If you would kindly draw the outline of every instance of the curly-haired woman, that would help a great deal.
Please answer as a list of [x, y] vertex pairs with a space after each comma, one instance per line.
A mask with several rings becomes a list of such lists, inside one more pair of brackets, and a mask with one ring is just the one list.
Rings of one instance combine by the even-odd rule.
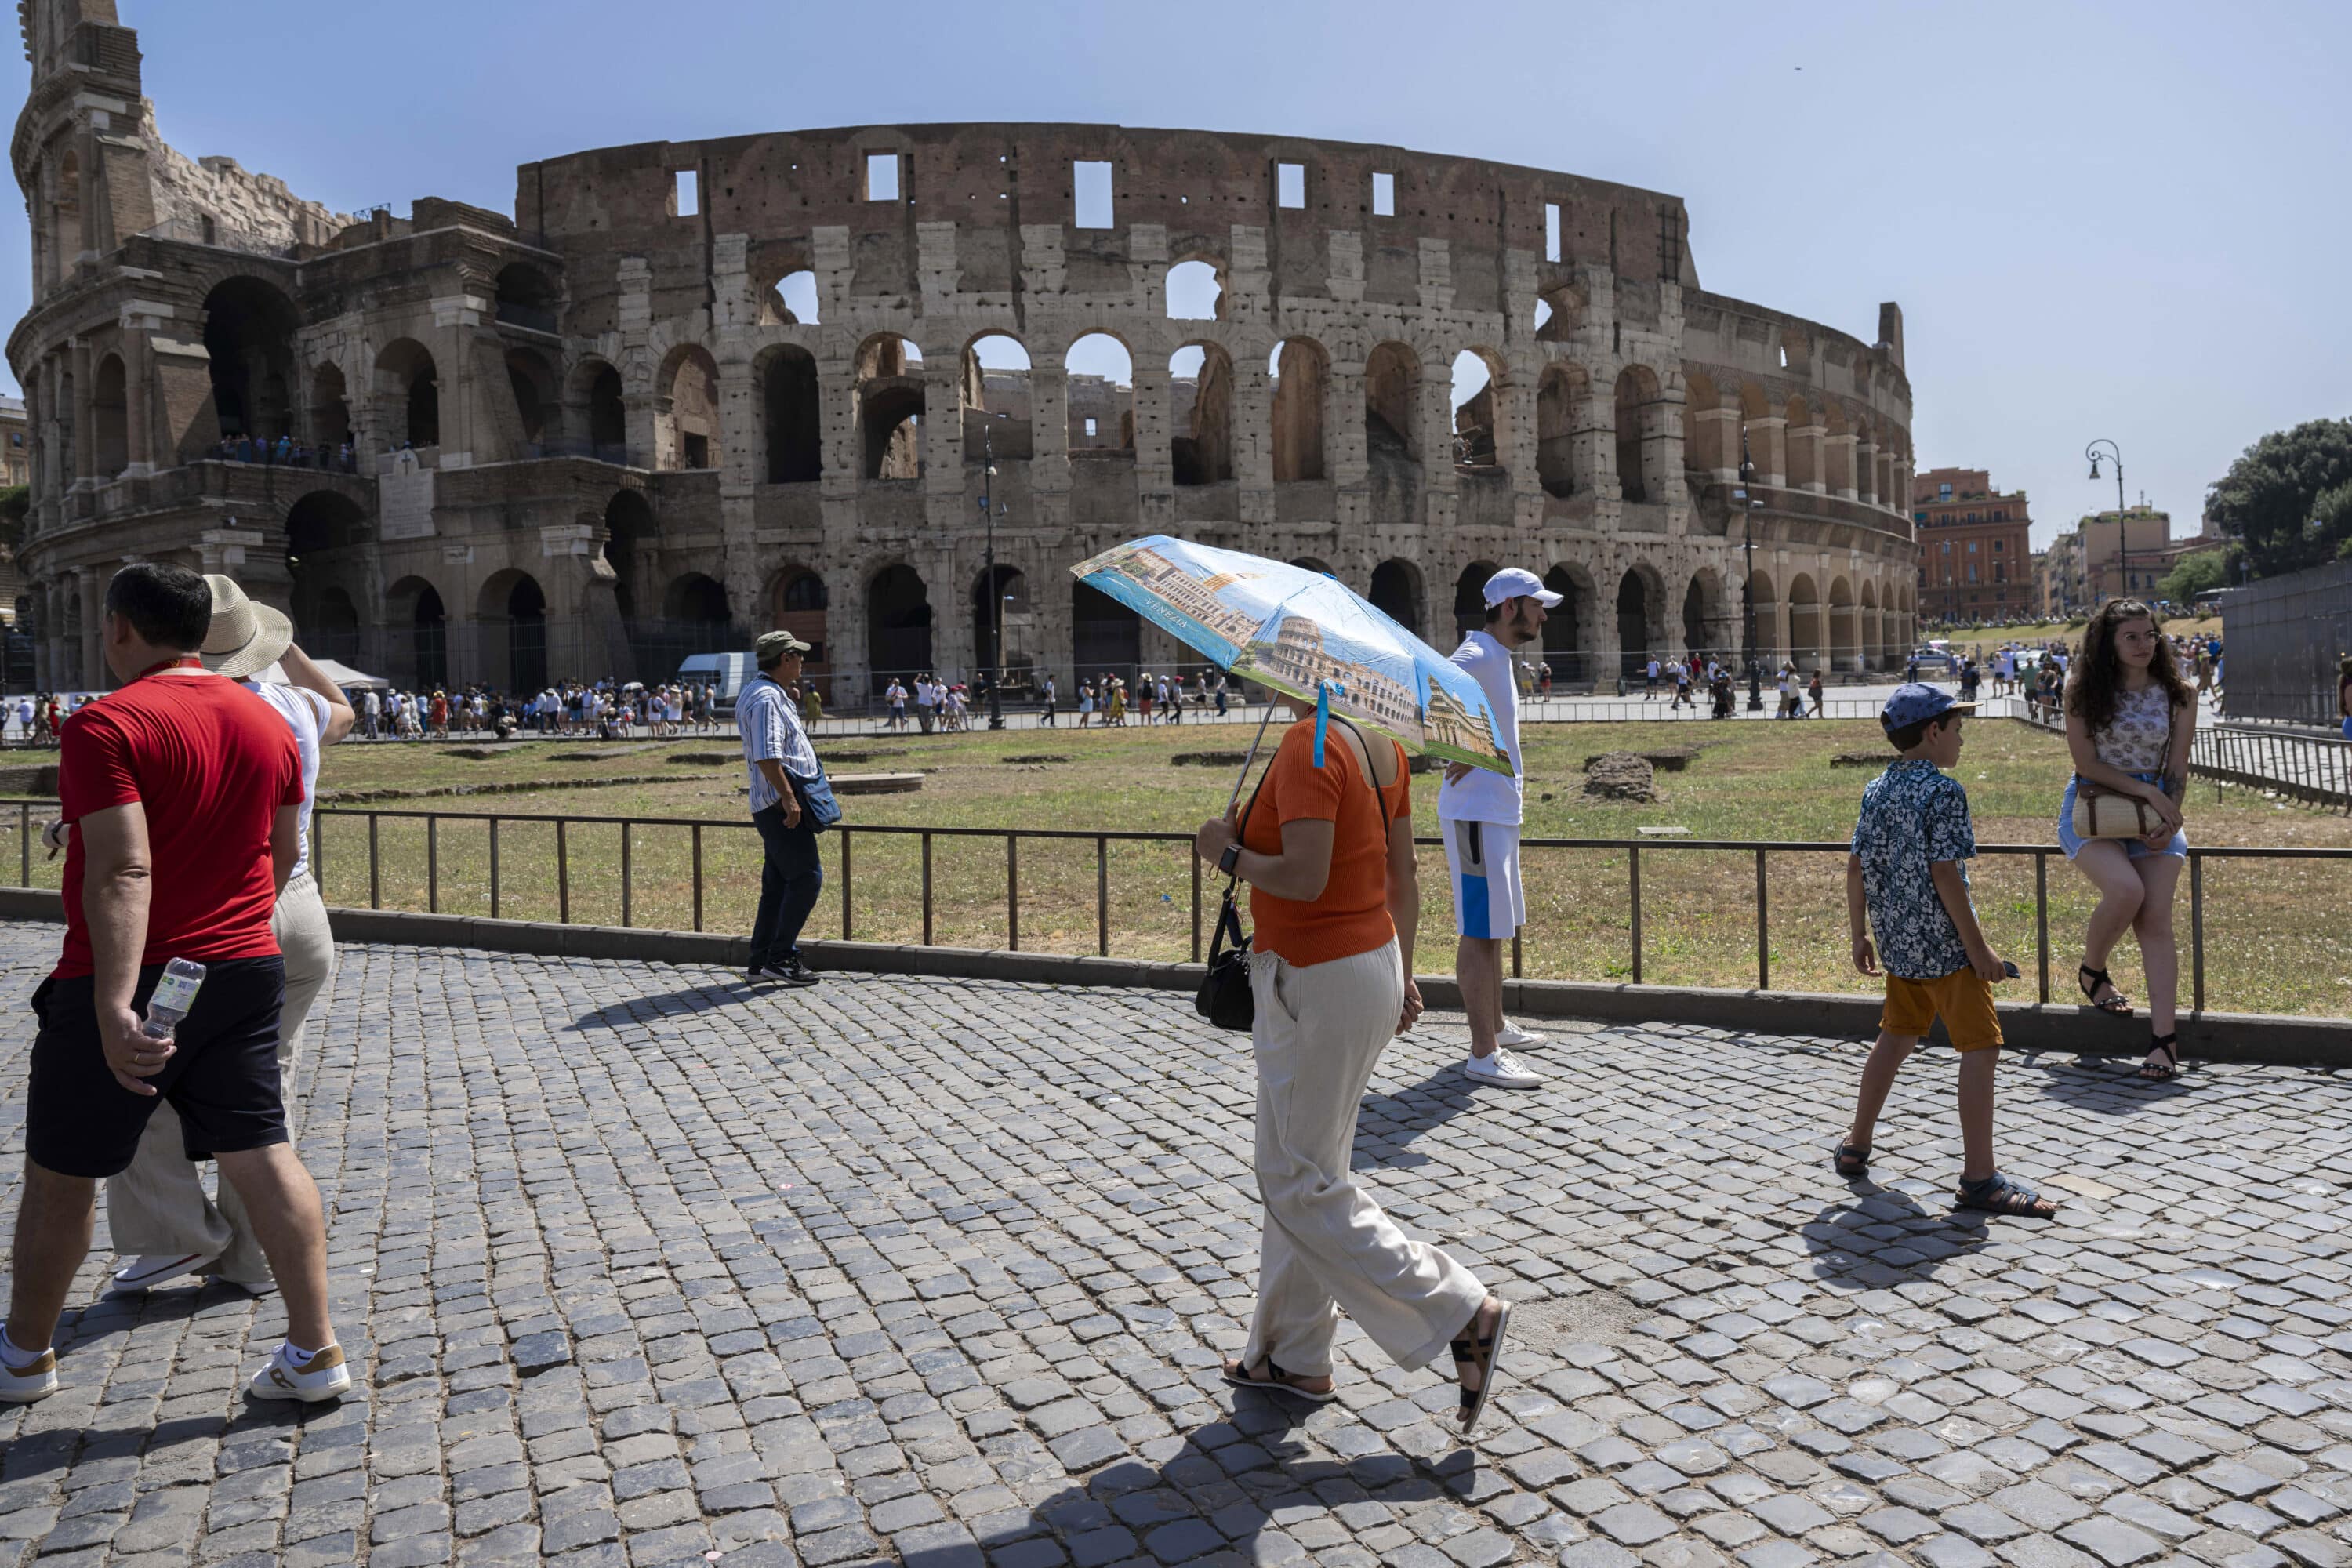
[[[2147, 985], [2152, 1042], [2139, 1076], [2160, 1082], [2179, 1071], [2175, 1017], [2179, 964], [2172, 919], [2175, 891], [2188, 852], [2181, 810], [2197, 709], [2195, 691], [2180, 673], [2149, 605], [2133, 599], [2110, 599], [2091, 618], [2065, 693], [2065, 731], [2074, 769], [2059, 812], [2058, 833], [2064, 852], [2101, 894], [2087, 928], [2078, 983], [2094, 1006], [2126, 1017], [2132, 1007], [2106, 973], [2107, 955], [2127, 928], [2137, 935]], [[2074, 815], [2079, 784], [2085, 780], [2106, 790], [2148, 803], [2159, 824], [2144, 837], [2084, 839], [2074, 833]]]

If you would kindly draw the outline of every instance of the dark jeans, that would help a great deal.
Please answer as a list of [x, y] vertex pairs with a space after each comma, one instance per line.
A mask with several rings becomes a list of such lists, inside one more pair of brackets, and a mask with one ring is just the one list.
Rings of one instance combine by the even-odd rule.
[[803, 811], [799, 826], [786, 826], [782, 802], [754, 813], [751, 818], [762, 839], [764, 851], [761, 897], [751, 939], [750, 967], [781, 965], [798, 958], [797, 939], [817, 900], [824, 877], [816, 834]]

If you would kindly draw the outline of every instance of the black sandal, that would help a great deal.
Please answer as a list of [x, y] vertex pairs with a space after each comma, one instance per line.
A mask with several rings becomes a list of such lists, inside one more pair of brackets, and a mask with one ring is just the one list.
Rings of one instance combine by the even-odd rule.
[[1221, 1372], [1224, 1381], [1233, 1386], [1257, 1389], [1285, 1394], [1319, 1405], [1328, 1404], [1338, 1397], [1337, 1387], [1320, 1391], [1304, 1389], [1290, 1380], [1296, 1375], [1286, 1373], [1267, 1355], [1264, 1360], [1267, 1375], [1262, 1378], [1252, 1375], [1246, 1363], [1238, 1360], [1222, 1364]]
[[1867, 1173], [1872, 1146], [1841, 1143], [1834, 1152], [1833, 1165], [1837, 1175], [1844, 1179], [1858, 1179]]
[[[2086, 964], [2078, 964], [2078, 984], [2092, 1005], [2098, 1010], [2115, 1016], [2128, 1016], [2132, 1010], [2130, 1002], [2115, 984], [2106, 970], [2092, 968]], [[2097, 999], [2096, 993], [2102, 984], [2109, 988], [2110, 995], [2105, 1001]]]
[[1482, 1373], [1478, 1390], [1460, 1389], [1459, 1405], [1462, 1436], [1466, 1439], [1474, 1436], [1496, 1384], [1500, 1368], [1500, 1350], [1507, 1334], [1511, 1308], [1507, 1301], [1499, 1301], [1494, 1334], [1483, 1337], [1475, 1333], [1477, 1315], [1475, 1311], [1466, 1333], [1451, 1341], [1452, 1355], [1457, 1366], [1477, 1366]]
[[[2161, 1082], [2172, 1080], [2180, 1074], [2177, 1032], [2152, 1037], [2149, 1059], [2144, 1061], [2138, 1071], [2138, 1077], [2146, 1081]], [[2160, 1052], [2166, 1059], [2160, 1063], [2152, 1058]]]
[[1963, 1180], [1958, 1184], [1958, 1200], [1961, 1207], [1999, 1215], [2045, 1219], [2053, 1217], [2060, 1205], [2056, 1200], [2044, 1199], [2036, 1190], [2014, 1182], [1998, 1171], [1979, 1183]]

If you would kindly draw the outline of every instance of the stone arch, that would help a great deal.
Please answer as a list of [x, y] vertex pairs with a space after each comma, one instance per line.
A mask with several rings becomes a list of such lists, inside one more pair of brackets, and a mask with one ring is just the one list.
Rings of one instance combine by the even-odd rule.
[[757, 323], [763, 326], [814, 325], [820, 321], [820, 299], [814, 271], [804, 266], [791, 268], [760, 292]]
[[822, 574], [806, 566], [792, 563], [775, 574], [767, 595], [772, 626], [788, 632], [808, 645], [811, 651], [803, 658], [803, 675], [829, 700], [831, 697], [832, 667], [828, 637], [829, 592]]
[[387, 650], [391, 656], [385, 674], [396, 683], [413, 689], [428, 689], [448, 683], [446, 640], [447, 614], [442, 594], [428, 578], [414, 574], [398, 579], [385, 593], [385, 622]]
[[1832, 669], [1863, 668], [1860, 630], [1853, 584], [1842, 574], [1830, 579], [1827, 595], [1828, 624], [1825, 650], [1825, 667]]
[[1178, 260], [1170, 267], [1165, 284], [1166, 314], [1169, 320], [1225, 320], [1226, 279], [1223, 265], [1218, 261], [1193, 254]]
[[1663, 411], [1658, 378], [1647, 365], [1630, 364], [1621, 371], [1614, 384], [1614, 429], [1618, 476], [1622, 498], [1630, 503], [1667, 500], [1666, 475], [1654, 471], [1659, 466], [1655, 460], [1663, 447]]
[[[1132, 352], [1119, 334], [1097, 329], [1078, 336], [1064, 353], [1065, 398], [1068, 419], [1068, 448], [1071, 453], [1131, 453], [1135, 450], [1134, 374]], [[1099, 370], [1080, 370], [1080, 365], [1096, 365]]]
[[240, 273], [216, 283], [205, 297], [203, 331], [217, 430], [224, 437], [250, 437], [271, 439], [292, 433], [293, 340], [300, 320], [293, 301], [273, 283]]
[[1004, 459], [1027, 459], [1034, 455], [1032, 360], [1025, 344], [1011, 333], [991, 331], [976, 334], [964, 345], [960, 366], [959, 391], [963, 460], [975, 465], [990, 456]]
[[1824, 633], [1819, 590], [1811, 574], [1801, 572], [1791, 577], [1788, 592], [1789, 657], [1801, 671], [1821, 668]]
[[522, 439], [527, 446], [545, 451], [560, 445], [562, 435], [562, 402], [555, 373], [543, 354], [533, 349], [517, 346], [506, 350], [505, 362]]
[[697, 342], [675, 347], [664, 360], [656, 379], [655, 468], [667, 470], [719, 468], [724, 466], [719, 405], [719, 376], [716, 363], [709, 351]]
[[606, 534], [602, 554], [614, 570], [616, 608], [625, 621], [635, 620], [639, 612], [638, 600], [642, 558], [657, 532], [657, 520], [644, 490], [629, 488], [616, 490], [607, 500], [604, 513]]
[[1551, 667], [1556, 681], [1580, 681], [1594, 679], [1590, 648], [1591, 634], [1595, 626], [1595, 592], [1591, 575], [1580, 563], [1563, 563], [1553, 565], [1544, 577], [1545, 588], [1561, 595], [1560, 603], [1549, 610], [1543, 631], [1543, 661]]
[[1809, 403], [1802, 395], [1791, 395], [1783, 405], [1787, 458], [1786, 481], [1789, 489], [1804, 489], [1821, 484], [1821, 433]]
[[1323, 575], [1333, 575], [1332, 569], [1326, 562], [1315, 557], [1301, 557], [1291, 560], [1288, 563], [1297, 568]]
[[1582, 366], [1564, 360], [1546, 364], [1538, 385], [1538, 471], [1542, 489], [1552, 497], [1565, 498], [1574, 494], [1577, 487], [1575, 450], [1579, 415], [1590, 396], [1590, 376]]
[[1704, 658], [1712, 657], [1729, 664], [1734, 659], [1739, 639], [1738, 619], [1731, 612], [1726, 584], [1721, 574], [1712, 565], [1696, 568], [1685, 590], [1682, 607], [1685, 649]]
[[1877, 585], [1874, 580], [1865, 578], [1860, 585], [1859, 594], [1860, 640], [1864, 669], [1875, 669], [1883, 666], [1885, 651], [1884, 644], [1885, 627]]
[[1323, 479], [1327, 475], [1324, 432], [1324, 413], [1328, 379], [1329, 357], [1320, 342], [1310, 337], [1294, 336], [1277, 344], [1269, 357], [1269, 374], [1273, 380], [1272, 419], [1273, 479], [1277, 482]]
[[1752, 612], [1756, 643], [1748, 651], [1760, 662], [1780, 656], [1778, 617], [1780, 606], [1776, 597], [1773, 581], [1769, 572], [1759, 568], [1749, 575], [1747, 586], [1748, 601]]
[[869, 681], [873, 694], [879, 696], [894, 676], [910, 679], [933, 668], [933, 613], [922, 578], [912, 566], [900, 562], [878, 569], [867, 582], [866, 600]]
[[403, 337], [386, 344], [375, 358], [374, 374], [377, 393], [397, 411], [387, 435], [394, 444], [423, 448], [438, 445], [440, 439], [437, 371], [430, 352], [414, 339]]
[[674, 577], [665, 589], [663, 608], [664, 619], [697, 626], [723, 626], [732, 620], [725, 586], [706, 573], [688, 572]]
[[519, 693], [537, 692], [548, 684], [547, 601], [543, 586], [530, 574], [514, 567], [493, 574], [484, 584], [477, 597], [477, 619], [481, 627], [483, 666], [493, 680], [503, 678], [508, 690]]
[[558, 310], [561, 291], [555, 278], [533, 263], [514, 261], [499, 269], [495, 279], [495, 319], [502, 323], [551, 335], [559, 331]]
[[1727, 449], [1729, 438], [1726, 421], [1717, 416], [1722, 401], [1713, 378], [1695, 369], [1686, 373], [1685, 390], [1685, 468], [1712, 476], [1715, 470], [1737, 468], [1737, 457]]
[[921, 428], [926, 401], [920, 373], [921, 353], [910, 340], [887, 331], [868, 337], [855, 356], [864, 477], [868, 479], [910, 479], [922, 474]]
[[1233, 439], [1234, 374], [1231, 358], [1223, 347], [1213, 342], [1198, 341], [1181, 346], [1171, 358], [1171, 426], [1172, 431], [1171, 454], [1173, 482], [1180, 486], [1220, 483], [1234, 479]]
[[1390, 558], [1374, 566], [1367, 594], [1371, 604], [1416, 637], [1423, 635], [1425, 601], [1423, 576], [1417, 564], [1402, 558]]
[[1510, 455], [1501, 409], [1507, 366], [1500, 354], [1481, 345], [1462, 349], [1452, 362], [1452, 416], [1454, 465], [1460, 468], [1507, 472]]
[[110, 481], [121, 475], [130, 462], [127, 379], [124, 363], [118, 354], [109, 353], [100, 360], [93, 372], [91, 388], [92, 442], [91, 461], [100, 479]]
[[351, 443], [355, 439], [343, 368], [331, 361], [323, 361], [312, 369], [310, 379], [309, 423], [311, 439], [323, 447]]
[[1585, 323], [1587, 302], [1583, 289], [1572, 283], [1560, 283], [1544, 290], [1539, 296], [1534, 317], [1535, 338], [1542, 342], [1564, 342], [1571, 341]]
[[1500, 568], [1490, 561], [1474, 561], [1463, 569], [1456, 580], [1454, 601], [1454, 619], [1458, 638], [1483, 627], [1486, 623], [1485, 584]]
[[1616, 611], [1622, 673], [1629, 676], [1643, 672], [1650, 658], [1664, 658], [1670, 650], [1666, 645], [1664, 584], [1655, 569], [1644, 562], [1637, 562], [1627, 568], [1619, 579], [1616, 591]]
[[[1035, 623], [1027, 577], [1019, 568], [1001, 563], [974, 575], [971, 597], [975, 670], [994, 672], [1002, 679], [1019, 682], [1030, 679], [1038, 661], [1032, 637]], [[997, 630], [1000, 620], [1003, 629], [1003, 656], [999, 658]]]
[[1376, 461], [1384, 456], [1417, 461], [1421, 458], [1420, 397], [1421, 365], [1417, 355], [1407, 345], [1391, 340], [1377, 344], [1366, 358], [1363, 374], [1365, 437], [1368, 455]]
[[821, 397], [817, 362], [806, 348], [787, 343], [770, 346], [756, 358], [753, 370], [760, 388], [766, 481], [772, 483], [802, 483], [819, 479], [822, 472]]
[[1075, 680], [1088, 681], [1104, 673], [1131, 678], [1141, 660], [1141, 620], [1134, 610], [1084, 581], [1072, 580], [1073, 655]]

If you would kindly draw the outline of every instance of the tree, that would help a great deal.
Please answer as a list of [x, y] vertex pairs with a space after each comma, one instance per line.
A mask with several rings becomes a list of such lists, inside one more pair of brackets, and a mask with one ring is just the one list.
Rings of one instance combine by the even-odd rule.
[[2249, 447], [2209, 492], [2207, 510], [2220, 530], [2240, 541], [2256, 575], [2272, 575], [2319, 563], [2352, 551], [2352, 419], [2321, 419], [2267, 435]]
[[2198, 594], [2224, 585], [2227, 580], [2229, 555], [2225, 549], [2213, 549], [2188, 556], [2180, 560], [2166, 575], [2159, 585], [2160, 597], [2176, 605], [2189, 605]]

